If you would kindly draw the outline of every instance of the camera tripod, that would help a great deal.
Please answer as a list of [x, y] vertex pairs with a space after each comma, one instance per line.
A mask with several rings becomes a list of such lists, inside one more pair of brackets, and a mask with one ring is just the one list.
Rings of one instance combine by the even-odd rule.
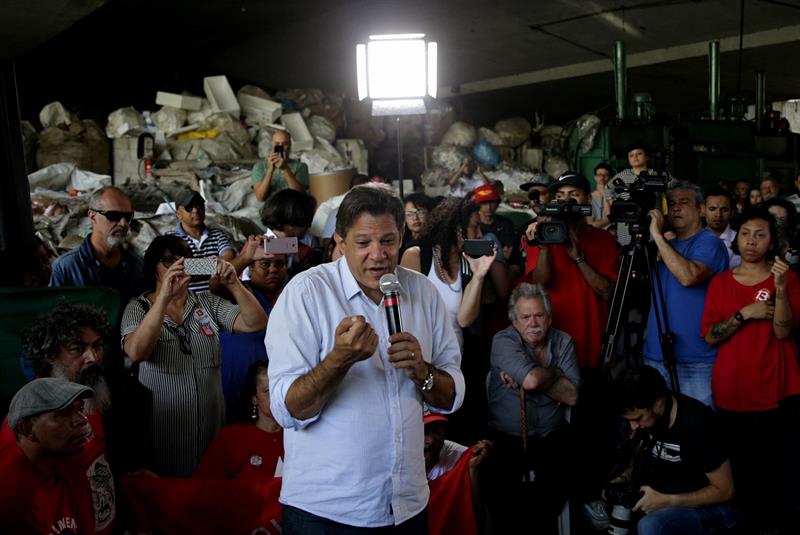
[[[674, 334], [670, 331], [660, 274], [657, 268], [655, 256], [648, 246], [649, 238], [647, 223], [629, 223], [631, 243], [623, 247], [621, 254], [621, 263], [609, 310], [609, 315], [603, 335], [603, 344], [601, 350], [600, 366], [603, 372], [607, 372], [625, 318], [631, 309], [631, 282], [637, 277], [647, 280], [650, 291], [651, 303], [654, 313], [664, 365], [669, 375], [673, 392], [680, 392], [674, 353]], [[637, 344], [641, 348], [641, 339]]]

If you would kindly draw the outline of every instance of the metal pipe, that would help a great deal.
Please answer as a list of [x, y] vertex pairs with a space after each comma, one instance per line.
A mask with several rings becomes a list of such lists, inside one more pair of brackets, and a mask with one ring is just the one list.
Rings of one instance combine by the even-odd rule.
[[760, 132], [764, 130], [766, 109], [766, 96], [765, 89], [766, 78], [764, 69], [756, 72], [756, 93], [755, 114], [757, 130]]
[[624, 120], [626, 116], [627, 86], [626, 67], [625, 42], [621, 41], [616, 41], [614, 49], [614, 58], [613, 65], [614, 69], [615, 95], [617, 114], [618, 120]]
[[709, 58], [708, 62], [709, 76], [709, 113], [711, 120], [719, 120], [719, 106], [720, 84], [720, 67], [719, 63], [720, 45], [719, 41], [713, 41], [709, 43]]

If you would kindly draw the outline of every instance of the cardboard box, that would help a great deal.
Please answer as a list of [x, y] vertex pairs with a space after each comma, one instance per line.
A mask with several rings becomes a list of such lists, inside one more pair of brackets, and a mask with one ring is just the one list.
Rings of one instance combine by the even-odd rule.
[[368, 174], [368, 151], [363, 140], [359, 139], [336, 139], [336, 147], [338, 151], [348, 164], [357, 169], [359, 174]]
[[156, 104], [178, 108], [191, 111], [197, 111], [201, 109], [202, 103], [202, 98], [188, 95], [180, 95], [172, 93], [158, 91], [156, 97]]
[[318, 205], [322, 203], [331, 197], [347, 192], [350, 188], [351, 180], [355, 173], [355, 169], [342, 169], [333, 171], [314, 174], [310, 175], [309, 192], [316, 200]]
[[239, 103], [225, 75], [220, 76], [204, 77], [204, 91], [213, 111], [228, 113], [238, 121], [240, 117], [240, 108]]
[[242, 114], [252, 121], [262, 124], [270, 124], [275, 122], [282, 114], [282, 106], [280, 103], [250, 95], [244, 94], [240, 94], [238, 100]]
[[289, 132], [292, 138], [292, 151], [297, 152], [314, 149], [314, 139], [309, 130], [301, 114], [297, 112], [284, 114], [280, 117], [281, 123]]

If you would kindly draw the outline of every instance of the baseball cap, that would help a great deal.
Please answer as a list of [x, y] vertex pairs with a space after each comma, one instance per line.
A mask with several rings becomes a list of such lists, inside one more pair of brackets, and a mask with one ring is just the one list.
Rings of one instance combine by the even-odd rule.
[[590, 194], [591, 190], [589, 182], [584, 176], [574, 171], [566, 171], [549, 187], [550, 191], [554, 192], [563, 186], [568, 185], [577, 187], [583, 190], [586, 194]]
[[520, 185], [520, 189], [524, 191], [528, 191], [532, 186], [536, 185], [543, 186], [549, 188], [555, 181], [555, 179], [549, 175], [545, 173], [536, 173], [531, 179], [531, 180]]
[[424, 425], [428, 425], [428, 424], [441, 421], [442, 422], [448, 422], [448, 420], [445, 416], [435, 413], [427, 412], [424, 414], [423, 421]]
[[200, 193], [187, 187], [182, 189], [174, 196], [174, 200], [176, 207], [183, 207], [192, 206], [198, 203], [205, 204], [205, 201]]
[[497, 189], [494, 185], [487, 184], [477, 187], [473, 192], [472, 201], [476, 203], [496, 201], [499, 202], [500, 200], [500, 196]]
[[40, 378], [26, 384], [16, 393], [11, 402], [8, 414], [8, 426], [13, 429], [23, 419], [49, 412], [59, 411], [67, 407], [76, 399], [92, 397], [95, 393], [91, 388], [59, 378]]

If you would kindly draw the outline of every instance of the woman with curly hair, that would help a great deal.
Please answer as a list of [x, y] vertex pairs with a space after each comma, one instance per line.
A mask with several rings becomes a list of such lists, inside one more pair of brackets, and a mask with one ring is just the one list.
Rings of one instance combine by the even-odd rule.
[[[485, 277], [490, 271], [497, 256], [497, 244], [492, 256], [473, 258], [463, 254], [464, 239], [481, 239], [480, 221], [478, 213], [478, 205], [467, 199], [451, 197], [438, 204], [429, 215], [420, 237], [419, 245], [408, 248], [401, 258], [401, 266], [420, 272], [431, 280], [444, 300], [449, 315], [460, 345], [463, 351], [463, 336], [462, 329], [471, 325], [476, 319], [480, 311], [481, 298]], [[501, 269], [506, 267], [499, 263]]]

